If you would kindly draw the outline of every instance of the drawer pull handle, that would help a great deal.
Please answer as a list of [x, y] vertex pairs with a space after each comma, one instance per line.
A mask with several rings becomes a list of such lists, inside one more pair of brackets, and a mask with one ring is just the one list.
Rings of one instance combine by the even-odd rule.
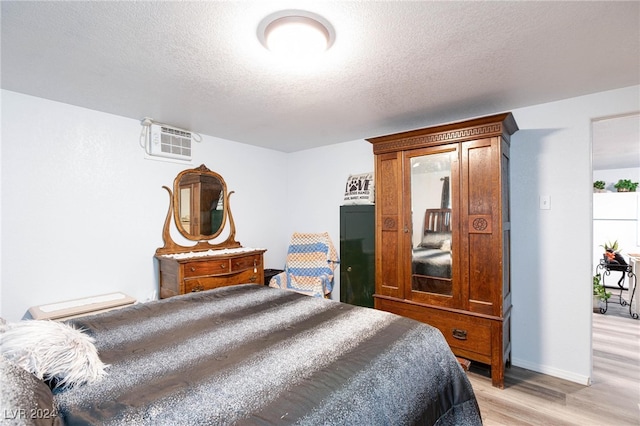
[[226, 263], [225, 265], [224, 263], [219, 266], [223, 269], [227, 268], [226, 267]]
[[205, 289], [201, 286], [197, 286], [192, 289], [192, 292], [199, 292]]
[[190, 267], [191, 272], [195, 272], [196, 270], [196, 268], [192, 266], [193, 267]]
[[257, 277], [258, 276], [254, 275], [250, 277], [249, 280], [252, 283], [256, 281], [257, 279]]
[[453, 329], [452, 332], [454, 338], [461, 340], [466, 340], [467, 338], [467, 330]]
[[258, 260], [254, 259], [253, 270], [254, 274], [257, 273], [257, 261]]

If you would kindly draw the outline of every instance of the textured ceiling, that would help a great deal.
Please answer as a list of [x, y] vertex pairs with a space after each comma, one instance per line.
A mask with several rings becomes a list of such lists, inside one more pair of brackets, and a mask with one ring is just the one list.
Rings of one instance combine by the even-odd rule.
[[[155, 120], [212, 136], [288, 152], [418, 128], [601, 91], [640, 84], [640, 2], [440, 2], [252, 1], [188, 2], [24, 2], [2, 1], [2, 88], [132, 118], [151, 117]], [[266, 15], [288, 8], [305, 9], [326, 17], [336, 29], [336, 43], [315, 63], [293, 68], [276, 60], [260, 45], [255, 28]]]
[[595, 170], [604, 170], [626, 168], [640, 168], [640, 113], [637, 113], [615, 117], [609, 117], [602, 119], [594, 120], [592, 124], [592, 140], [593, 146], [592, 153], [593, 157], [592, 162], [592, 168]]

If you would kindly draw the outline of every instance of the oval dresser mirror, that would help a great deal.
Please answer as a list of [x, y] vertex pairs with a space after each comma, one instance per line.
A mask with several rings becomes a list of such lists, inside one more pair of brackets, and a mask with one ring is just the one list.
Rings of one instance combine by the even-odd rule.
[[[229, 198], [233, 191], [228, 192], [224, 179], [218, 174], [210, 170], [203, 164], [197, 168], [184, 170], [178, 174], [174, 180], [173, 192], [167, 186], [162, 187], [170, 193], [170, 204], [163, 230], [164, 247], [157, 249], [158, 254], [240, 247], [240, 243], [235, 241], [235, 226], [229, 205]], [[171, 239], [170, 228], [172, 218], [179, 233], [185, 238], [192, 241], [198, 241], [194, 246], [181, 246]], [[209, 241], [219, 236], [227, 227], [228, 222], [229, 236], [223, 242], [214, 244]]]
[[175, 180], [173, 193], [174, 201], [174, 219], [178, 230], [187, 239], [196, 241], [212, 239], [219, 235], [223, 228], [226, 220], [225, 210], [226, 185], [222, 177], [216, 173], [209, 170], [203, 165], [199, 168], [186, 170], [177, 175]]

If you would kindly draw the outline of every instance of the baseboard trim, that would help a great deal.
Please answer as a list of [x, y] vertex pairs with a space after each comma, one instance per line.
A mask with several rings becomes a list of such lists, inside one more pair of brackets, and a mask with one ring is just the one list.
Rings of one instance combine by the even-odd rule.
[[534, 363], [525, 360], [513, 358], [511, 363], [515, 366], [541, 373], [587, 386], [589, 386], [591, 382], [590, 376], [586, 376], [547, 366]]

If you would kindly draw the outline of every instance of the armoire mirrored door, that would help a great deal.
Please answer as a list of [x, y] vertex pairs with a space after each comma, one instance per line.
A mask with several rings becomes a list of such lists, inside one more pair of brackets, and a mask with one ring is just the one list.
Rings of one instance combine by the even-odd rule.
[[404, 204], [411, 210], [405, 213], [406, 246], [410, 264], [404, 269], [410, 272], [410, 279], [404, 280], [409, 286], [406, 293], [412, 301], [430, 301], [437, 298], [439, 303], [452, 304], [458, 271], [456, 259], [457, 246], [454, 241], [458, 234], [453, 224], [457, 221], [459, 166], [459, 157], [458, 143], [434, 148], [427, 148], [412, 150], [405, 153], [405, 168], [406, 194], [410, 197], [410, 201]]

